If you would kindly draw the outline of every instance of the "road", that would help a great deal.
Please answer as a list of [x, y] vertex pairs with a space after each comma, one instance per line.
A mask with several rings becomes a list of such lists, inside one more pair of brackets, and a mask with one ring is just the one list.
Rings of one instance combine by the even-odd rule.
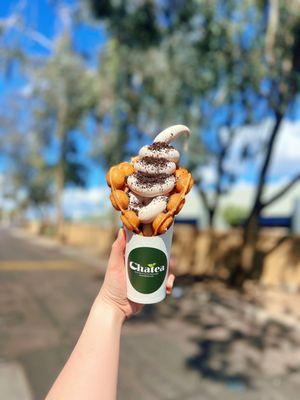
[[93, 268], [67, 257], [56, 248], [36, 244], [32, 239], [4, 230], [0, 230], [0, 305], [1, 316], [0, 325], [0, 356], [7, 362], [13, 362], [22, 367], [28, 380], [34, 399], [41, 399], [65, 360], [81, 329], [93, 298], [99, 287], [99, 273]]
[[[249, 366], [241, 364], [254, 350], [248, 334], [238, 339], [240, 343], [244, 338], [244, 347], [239, 344], [238, 356], [231, 359], [232, 350], [238, 341], [227, 340], [230, 330], [219, 325], [223, 314], [227, 322], [231, 320], [229, 313], [233, 307], [223, 306], [218, 299], [203, 292], [200, 297], [198, 291], [180, 299], [171, 298], [159, 306], [149, 306], [137, 317], [126, 323], [122, 337], [118, 396], [118, 400], [165, 400], [212, 400], [221, 398], [225, 400], [246, 399], [280, 400], [286, 398], [293, 400], [298, 398], [299, 388], [299, 375], [286, 375], [286, 371], [281, 372], [280, 380], [276, 374], [262, 379], [259, 375], [253, 384], [249, 384], [250, 378]], [[72, 252], [46, 241], [37, 240], [23, 233], [1, 229], [0, 237], [0, 392], [6, 400], [41, 400], [66, 360], [79, 335], [93, 300], [101, 284], [106, 261], [99, 262], [99, 269], [80, 253]], [[244, 380], [244, 373], [229, 372], [230, 362], [249, 373], [249, 377]], [[269, 334], [265, 331], [258, 331], [258, 337]], [[236, 333], [238, 320], [235, 313]], [[177, 296], [181, 296], [181, 292], [177, 290]], [[252, 378], [256, 376], [255, 367]], [[217, 364], [222, 364], [221, 370]]]

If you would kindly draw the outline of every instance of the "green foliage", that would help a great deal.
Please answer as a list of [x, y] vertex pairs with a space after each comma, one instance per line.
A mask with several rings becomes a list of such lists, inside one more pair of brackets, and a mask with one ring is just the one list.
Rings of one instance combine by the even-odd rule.
[[132, 68], [134, 61], [133, 59], [127, 59], [127, 49], [122, 47], [116, 40], [111, 39], [107, 45], [106, 49], [101, 59], [99, 75], [99, 104], [97, 110], [97, 117], [99, 125], [100, 137], [95, 144], [94, 153], [100, 155], [100, 160], [106, 167], [119, 162], [127, 158], [131, 155], [133, 150], [130, 146], [130, 128], [134, 129], [137, 141], [140, 137], [138, 122], [138, 114], [141, 107], [141, 99], [138, 92], [135, 87], [133, 80]]
[[[73, 49], [69, 32], [64, 32], [56, 38], [53, 44], [53, 53], [43, 61], [27, 60], [29, 85], [31, 89], [28, 100], [26, 120], [29, 127], [17, 127], [19, 121], [14, 116], [14, 123], [10, 120], [8, 131], [10, 131], [10, 140], [6, 140], [5, 147], [5, 153], [10, 162], [13, 185], [15, 189], [15, 199], [20, 191], [22, 195], [22, 208], [33, 206], [38, 209], [56, 200], [56, 208], [61, 210], [61, 198], [64, 185], [69, 184], [84, 186], [86, 182], [86, 165], [80, 154], [74, 133], [77, 129], [77, 134], [88, 135], [85, 131], [85, 122], [86, 118], [96, 105], [98, 101], [98, 77], [96, 73], [88, 68], [82, 59]], [[53, 157], [48, 157], [50, 152]], [[11, 133], [16, 131], [15, 136]], [[28, 132], [24, 132], [27, 128]]]
[[69, 183], [74, 185], [83, 187], [86, 183], [86, 178], [87, 168], [85, 164], [80, 160], [79, 156], [79, 151], [78, 146], [73, 137], [66, 132], [66, 136], [63, 141], [61, 157], [62, 159], [62, 166], [64, 185]]
[[241, 226], [245, 221], [247, 217], [248, 211], [247, 209], [240, 207], [232, 205], [229, 205], [223, 209], [223, 217], [224, 219], [230, 226], [235, 227]]
[[[244, 137], [240, 127], [261, 122], [268, 117], [286, 113], [292, 106], [299, 87], [300, 48], [299, 13], [295, 1], [288, 3], [279, 0], [279, 9], [275, 9], [277, 2], [250, 0], [243, 1], [197, 0], [172, 2], [165, 0], [159, 2], [151, 1], [136, 2], [107, 0], [103, 2], [89, 0], [97, 18], [103, 20], [108, 31], [108, 43], [101, 58], [100, 77], [100, 121], [105, 159], [119, 161], [127, 154], [130, 137], [128, 130], [134, 127], [138, 133], [152, 134], [165, 126], [179, 122], [189, 125], [193, 132], [187, 166], [194, 171], [203, 197], [208, 189], [214, 193], [205, 200], [209, 213], [213, 216], [219, 204], [219, 197], [230, 189], [238, 176], [240, 169], [229, 167], [227, 162], [236, 141], [241, 142], [239, 158], [242, 164], [258, 156], [264, 157], [270, 144], [268, 137], [258, 137], [256, 141]], [[215, 169], [216, 180], [207, 187], [201, 165], [209, 165]], [[106, 117], [112, 122], [109, 128], [104, 129], [102, 122]], [[144, 21], [139, 26], [134, 21]], [[151, 12], [144, 12], [146, 6]], [[258, 174], [264, 173], [263, 168]]]
[[98, 101], [98, 79], [96, 74], [85, 66], [82, 60], [73, 50], [69, 35], [64, 34], [57, 39], [54, 53], [45, 64], [35, 70], [33, 78], [35, 84], [34, 88], [35, 108], [35, 129], [38, 135], [41, 151], [46, 148], [54, 149], [56, 157], [48, 165], [52, 168], [51, 180], [55, 190], [55, 199], [58, 223], [63, 216], [62, 205], [62, 192], [65, 185], [70, 184], [84, 187], [86, 180], [86, 165], [79, 157], [76, 139], [74, 137], [74, 129], [84, 134], [84, 123], [88, 115], [96, 105]]
[[[32, 133], [26, 134], [13, 131], [11, 126], [10, 136], [6, 138], [4, 153], [6, 157], [6, 161], [9, 166], [9, 171], [5, 185], [9, 197], [16, 202], [17, 207], [24, 209], [30, 206], [37, 208], [40, 210], [51, 203], [53, 197], [49, 181], [51, 174], [50, 169], [46, 166], [43, 158], [39, 153], [36, 138]], [[21, 198], [19, 198], [21, 193]]]
[[30, 154], [21, 164], [19, 163], [16, 169], [14, 177], [17, 184], [17, 186], [21, 186], [25, 187], [25, 197], [23, 200], [23, 207], [31, 206], [40, 208], [47, 205], [51, 204], [53, 198], [51, 190], [51, 185], [49, 184], [50, 172], [48, 168], [44, 164], [43, 160], [36, 155]]
[[[106, 22], [109, 31], [114, 32], [120, 29], [123, 33], [112, 35], [101, 58], [100, 79], [100, 115], [109, 115], [111, 120], [121, 119], [126, 120], [128, 126], [134, 124], [139, 132], [152, 133], [170, 124], [183, 122], [190, 126], [194, 134], [190, 158], [190, 167], [195, 168], [202, 162], [211, 162], [220, 155], [220, 146], [213, 147], [209, 144], [217, 140], [203, 140], [204, 135], [217, 136], [220, 128], [227, 125], [240, 125], [246, 122], [247, 113], [241, 113], [239, 117], [232, 116], [235, 108], [246, 106], [250, 109], [252, 105], [242, 95], [241, 91], [246, 92], [254, 86], [259, 86], [263, 72], [258, 61], [261, 57], [261, 49], [260, 40], [249, 42], [247, 52], [242, 43], [245, 39], [245, 27], [262, 21], [258, 14], [251, 15], [252, 4], [232, 1], [224, 3], [216, 0], [211, 2], [203, 1], [178, 2], [174, 3], [164, 2], [159, 6], [153, 1], [136, 3], [107, 1], [103, 2], [92, 2], [97, 16]], [[141, 16], [156, 26], [152, 39], [145, 41], [144, 33], [152, 33], [141, 25], [138, 29], [130, 22], [133, 15], [136, 20]], [[128, 137], [116, 127], [112, 126], [111, 132], [115, 138], [110, 143], [126, 143]], [[143, 12], [145, 4], [154, 10], [151, 15]], [[217, 124], [213, 113], [223, 115]], [[203, 158], [203, 143], [207, 156]]]
[[50, 122], [54, 128], [58, 139], [62, 139], [65, 133], [77, 128], [88, 112], [95, 106], [97, 98], [97, 78], [93, 72], [87, 69], [81, 59], [73, 50], [68, 36], [62, 36], [57, 40], [55, 52], [42, 67], [35, 70], [33, 75], [35, 86], [34, 95], [38, 101], [36, 109], [36, 121], [46, 125]]
[[107, 26], [111, 34], [121, 43], [126, 46], [135, 47], [141, 49], [150, 46], [157, 45], [160, 38], [159, 26], [156, 17], [156, 7], [154, 1], [146, 1], [142, 2], [137, 6], [129, 1], [120, 1], [118, 2], [106, 0], [103, 1], [91, 0], [91, 5], [96, 16], [107, 21]]
[[[84, 184], [85, 178], [84, 164], [79, 158], [73, 133], [85, 134], [85, 118], [93, 113], [97, 122], [99, 134], [93, 145], [94, 154], [106, 167], [129, 157], [144, 143], [146, 135], [151, 135], [170, 124], [186, 123], [193, 132], [186, 162], [193, 171], [201, 193], [211, 192], [205, 203], [211, 216], [218, 207], [220, 196], [231, 188], [239, 173], [239, 169], [230, 167], [227, 162], [236, 140], [240, 142], [239, 159], [241, 163], [265, 154], [269, 144], [266, 138], [258, 138], [258, 142], [242, 137], [241, 126], [257, 123], [270, 116], [282, 115], [292, 108], [296, 94], [299, 90], [300, 50], [299, 11], [295, 0], [288, 3], [280, 0], [276, 9], [277, 2], [257, 0], [210, 0], [170, 1], [86, 0], [106, 28], [107, 41], [101, 53], [98, 73], [91, 71], [72, 47], [70, 26], [57, 36], [50, 46], [51, 55], [44, 61], [22, 61], [34, 87], [31, 106], [34, 111], [34, 131], [36, 152], [41, 158], [41, 165], [33, 168], [42, 171], [42, 182], [33, 182], [34, 198], [40, 198], [44, 182], [48, 179], [53, 194], [54, 179], [59, 192], [66, 183]], [[215, 181], [207, 186], [202, 166], [209, 166], [215, 169]], [[22, 59], [22, 53], [12, 53], [19, 47], [8, 45], [6, 60]], [[55, 149], [55, 159], [50, 162], [45, 155], [45, 148]]]

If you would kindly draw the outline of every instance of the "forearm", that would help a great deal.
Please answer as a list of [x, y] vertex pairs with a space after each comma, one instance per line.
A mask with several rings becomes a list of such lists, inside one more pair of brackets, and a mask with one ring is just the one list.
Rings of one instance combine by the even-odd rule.
[[119, 356], [119, 350], [121, 329], [124, 319], [123, 312], [104, 302], [98, 298], [95, 302], [92, 308], [82, 333], [69, 359], [46, 398], [46, 400], [57, 400], [61, 399], [68, 400], [116, 400], [116, 394]]

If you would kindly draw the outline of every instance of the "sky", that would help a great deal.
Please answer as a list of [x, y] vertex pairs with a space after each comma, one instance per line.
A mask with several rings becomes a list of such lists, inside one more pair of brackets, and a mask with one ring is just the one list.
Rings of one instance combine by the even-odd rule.
[[[18, 11], [23, 17], [27, 27], [33, 31], [41, 35], [46, 42], [54, 37], [61, 28], [61, 19], [56, 17], [65, 13], [65, 7], [57, 8], [57, 4], [66, 4], [70, 7], [76, 7], [77, 0], [54, 1], [44, 0], [6, 0], [0, 2], [0, 22]], [[276, 144], [269, 176], [269, 183], [275, 187], [300, 171], [299, 163], [300, 155], [300, 122], [285, 121], [282, 126], [282, 131]], [[89, 162], [88, 184], [86, 189], [80, 189], [66, 188], [64, 195], [65, 210], [74, 210], [73, 214], [79, 216], [87, 212], [96, 212], [100, 202], [104, 210], [106, 202], [102, 200], [107, 198], [108, 192], [105, 188], [105, 172], [98, 166]], [[258, 156], [255, 163], [240, 163], [237, 157], [239, 150], [245, 142], [254, 141], [261, 142], [256, 139], [267, 135], [272, 125], [272, 119], [267, 119], [257, 126], [246, 126], [240, 129], [243, 133], [232, 148], [230, 156], [227, 162], [228, 167], [239, 171], [240, 178], [236, 184], [235, 191], [244, 190], [245, 200], [249, 198], [248, 192], [252, 189], [256, 177], [257, 165], [261, 160]], [[86, 55], [89, 67], [96, 68], [99, 59], [97, 55], [106, 42], [104, 29], [97, 25], [92, 26], [85, 24], [80, 24], [74, 28], [74, 44], [77, 51]], [[0, 106], [5, 108], [5, 101], [11, 95], [25, 93], [27, 81], [16, 67], [9, 76], [5, 77], [0, 74]], [[37, 54], [47, 58], [50, 54], [48, 50], [34, 41], [24, 37], [22, 41], [22, 46], [29, 54]], [[214, 180], [214, 168], [207, 166], [203, 166], [204, 181], [209, 185]], [[84, 140], [78, 135], [77, 143], [82, 148], [82, 157], [89, 149]], [[17, 39], [18, 33], [12, 29], [10, 35], [5, 39], [10, 43]], [[0, 174], [3, 168], [0, 160]], [[257, 153], [261, 149], [257, 148]], [[233, 202], [234, 197], [230, 197]]]

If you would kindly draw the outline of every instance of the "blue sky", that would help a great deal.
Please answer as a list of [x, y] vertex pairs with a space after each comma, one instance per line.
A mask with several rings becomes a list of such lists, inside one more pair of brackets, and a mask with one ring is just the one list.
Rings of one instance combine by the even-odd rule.
[[[21, 13], [25, 19], [28, 26], [49, 38], [52, 39], [59, 28], [59, 22], [57, 18], [57, 8], [56, 4], [75, 6], [79, 2], [72, 0], [57, 1], [41, 0], [28, 0], [22, 3], [26, 4]], [[76, 30], [75, 35], [77, 48], [80, 50], [84, 50], [89, 51], [93, 50], [103, 43], [104, 39], [104, 34], [98, 29], [94, 29], [87, 25], [82, 24]], [[22, 1], [10, 0], [7, 0], [0, 2], [0, 18], [6, 17], [10, 15], [15, 11], [19, 10], [19, 5]], [[28, 50], [40, 52], [45, 52], [43, 48], [35, 44], [31, 41], [27, 41]]]
[[[39, 33], [50, 40], [58, 33], [61, 27], [58, 16], [58, 8], [54, 4], [66, 4], [72, 7], [76, 6], [77, 2], [72, 0], [59, 2], [44, 0], [24, 1], [24, 6], [19, 6], [23, 2], [12, 0], [6, 0], [0, 3], [0, 20], [8, 17], [16, 13], [22, 14], [26, 27]], [[93, 27], [82, 23], [75, 26], [73, 39], [75, 49], [81, 54], [85, 56], [86, 63], [91, 67], [97, 67], [99, 51], [105, 43], [105, 38], [104, 31], [97, 26]], [[14, 96], [26, 87], [26, 78], [15, 64], [8, 76], [4, 76], [0, 73], [0, 105], [4, 107], [9, 96]], [[30, 39], [23, 37], [21, 41], [22, 48], [29, 54], [37, 54], [40, 56], [48, 57], [50, 53], [42, 46]], [[88, 186], [96, 186], [104, 183], [104, 174], [100, 167], [96, 168], [92, 163], [88, 163], [89, 172], [88, 177]], [[16, 30], [12, 29], [5, 39], [7, 44], [11, 44], [16, 40], [20, 41], [20, 35]], [[77, 142], [78, 146], [82, 151], [83, 158], [88, 150], [88, 145], [84, 139], [77, 134]], [[0, 164], [0, 171], [4, 166]]]

